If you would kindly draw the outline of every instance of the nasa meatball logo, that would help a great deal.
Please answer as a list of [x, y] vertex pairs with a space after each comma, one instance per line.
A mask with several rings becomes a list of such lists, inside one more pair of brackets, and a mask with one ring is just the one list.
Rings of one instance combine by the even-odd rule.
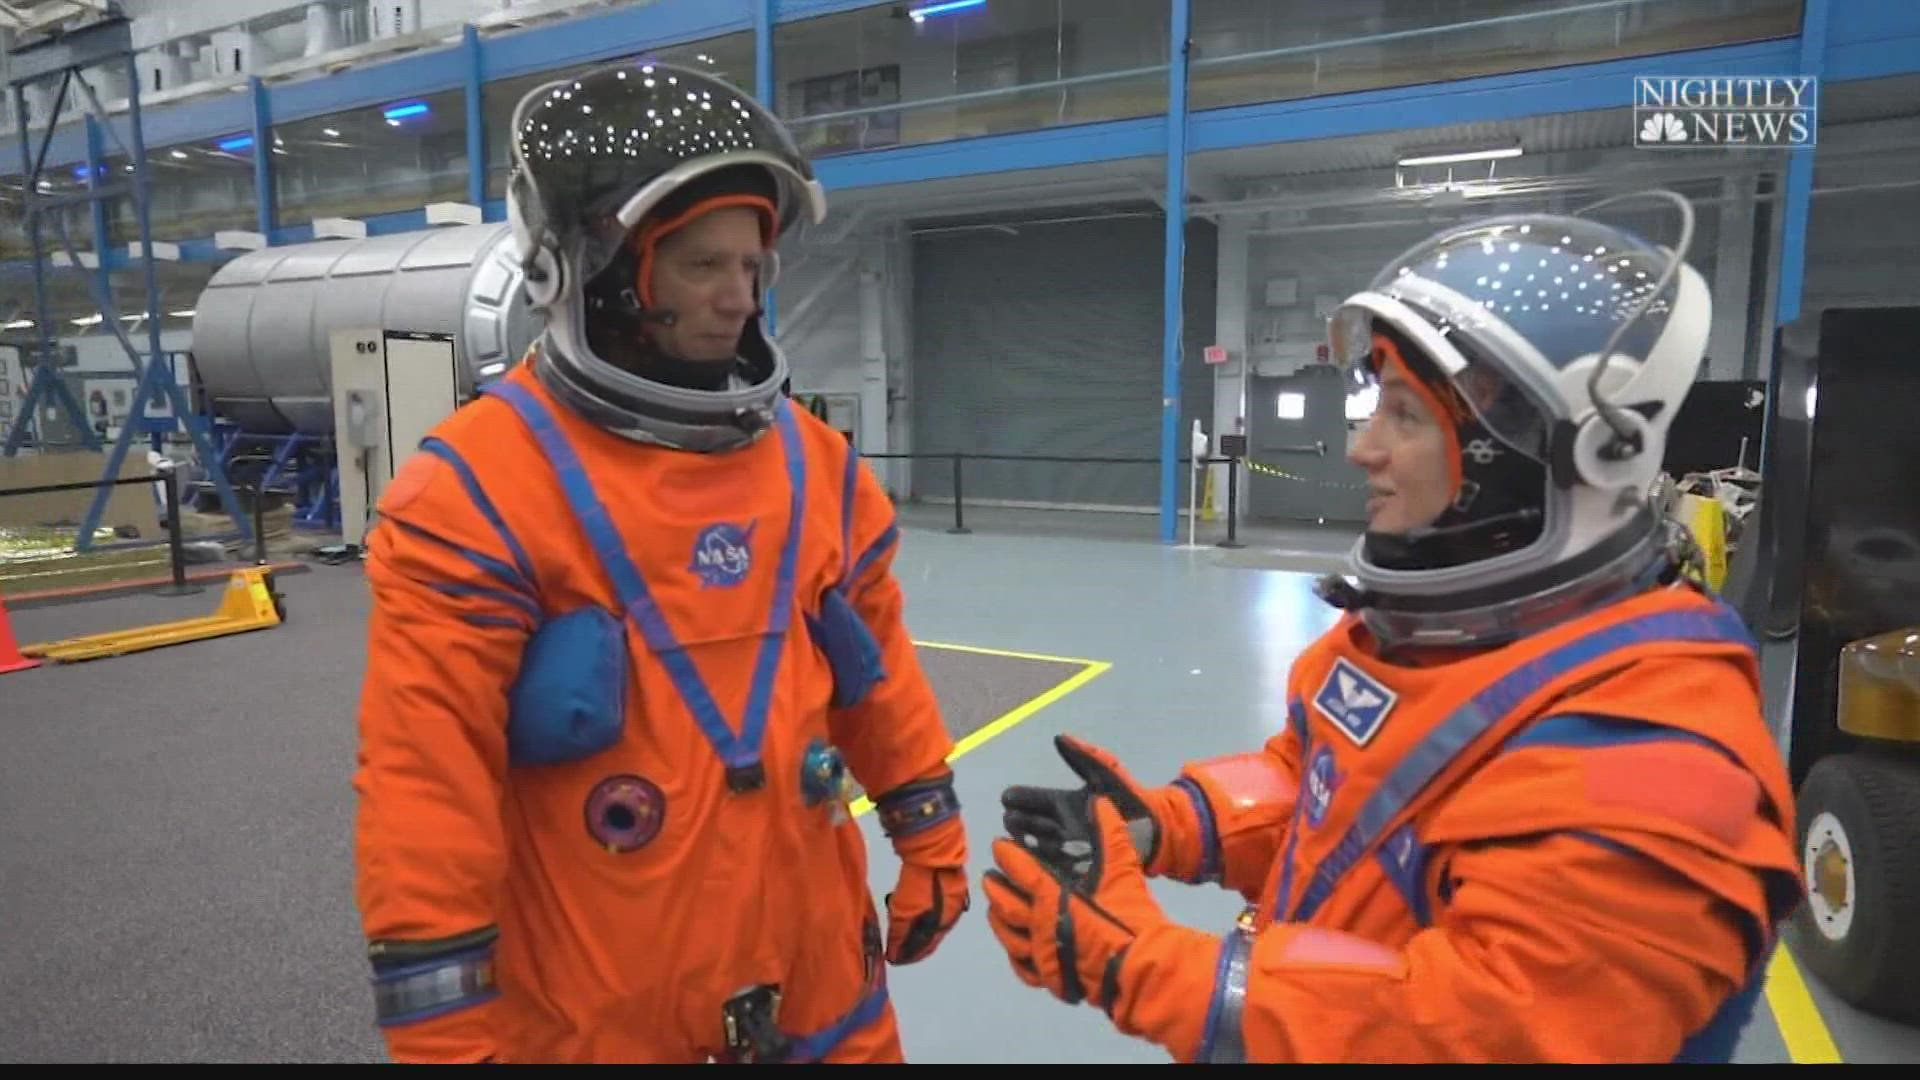
[[1305, 814], [1309, 827], [1318, 828], [1325, 819], [1334, 795], [1343, 777], [1336, 771], [1334, 754], [1331, 748], [1322, 746], [1314, 755], [1307, 773]]
[[690, 570], [699, 577], [704, 587], [728, 587], [740, 584], [751, 570], [751, 543], [755, 526], [743, 527], [729, 523], [718, 523], [705, 528], [696, 539]]

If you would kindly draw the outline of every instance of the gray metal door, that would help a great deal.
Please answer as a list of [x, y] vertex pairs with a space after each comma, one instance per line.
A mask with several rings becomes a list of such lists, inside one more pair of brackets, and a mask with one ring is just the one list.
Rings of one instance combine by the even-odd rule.
[[1345, 391], [1333, 367], [1310, 364], [1291, 376], [1251, 378], [1248, 385], [1249, 437], [1248, 519], [1278, 522], [1364, 522], [1365, 473], [1346, 461], [1348, 432]]
[[[912, 438], [916, 452], [1133, 459], [1129, 464], [1052, 461], [967, 461], [963, 478], [964, 499], [972, 503], [1147, 510], [1159, 505], [1164, 218], [1144, 214], [1087, 221], [1020, 221], [989, 229], [937, 232], [916, 237], [913, 258]], [[1184, 457], [1194, 418], [1213, 433], [1213, 371], [1202, 359], [1203, 346], [1214, 339], [1216, 241], [1210, 223], [1189, 224], [1183, 295], [1183, 352], [1177, 449]], [[931, 500], [952, 498], [952, 469], [946, 462], [921, 460], [912, 471], [915, 495]], [[1180, 469], [1177, 499], [1184, 510], [1190, 470]]]

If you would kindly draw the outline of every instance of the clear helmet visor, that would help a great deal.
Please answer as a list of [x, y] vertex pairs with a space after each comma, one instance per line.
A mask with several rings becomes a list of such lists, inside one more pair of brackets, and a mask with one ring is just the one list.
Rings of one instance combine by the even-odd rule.
[[[1460, 366], [1444, 365], [1423, 351], [1409, 358], [1389, 341], [1382, 341], [1375, 333], [1376, 312], [1350, 305], [1341, 309], [1334, 319], [1337, 335], [1348, 335], [1350, 344], [1335, 352], [1347, 395], [1361, 397], [1377, 406], [1383, 384], [1395, 381], [1414, 382], [1417, 396], [1441, 423], [1458, 423], [1461, 409], [1514, 450], [1545, 464], [1550, 450], [1551, 420], [1544, 406], [1497, 365], [1476, 354], [1465, 355]], [[1454, 393], [1440, 395], [1431, 384], [1441, 379]]]
[[1350, 392], [1380, 379], [1373, 333], [1377, 320], [1391, 325], [1418, 345], [1490, 431], [1519, 450], [1544, 461], [1551, 422], [1575, 411], [1561, 389], [1564, 370], [1607, 353], [1616, 361], [1644, 364], [1667, 324], [1675, 289], [1669, 278], [1675, 254], [1634, 235], [1592, 220], [1546, 215], [1516, 215], [1485, 220], [1439, 234], [1399, 256], [1333, 315], [1330, 325], [1330, 356], [1347, 374]]

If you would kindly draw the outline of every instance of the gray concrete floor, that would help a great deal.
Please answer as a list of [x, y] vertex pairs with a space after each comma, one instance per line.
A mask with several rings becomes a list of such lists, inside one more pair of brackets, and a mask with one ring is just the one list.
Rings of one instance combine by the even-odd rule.
[[[0, 951], [0, 1061], [378, 1061], [351, 893], [350, 780], [365, 601], [356, 567], [320, 568], [282, 578], [292, 618], [284, 628], [109, 660], [0, 676], [0, 820], [0, 895], [9, 947]], [[1098, 535], [1098, 526], [1057, 517], [999, 524], [970, 515], [968, 536], [910, 517], [898, 563], [910, 624], [956, 729], [975, 728], [1098, 661], [1100, 674], [972, 749], [956, 762], [959, 793], [973, 821], [975, 878], [987, 868], [1000, 790], [1010, 782], [1069, 782], [1050, 745], [1055, 732], [1074, 731], [1111, 749], [1145, 781], [1168, 780], [1184, 760], [1254, 747], [1284, 724], [1283, 687], [1291, 658], [1334, 620], [1299, 569], [1320, 569], [1351, 540], [1324, 530], [1276, 530], [1241, 550], [1164, 548], [1146, 535]], [[1095, 1009], [1066, 1007], [1014, 980], [977, 904], [935, 959], [890, 974], [908, 1055], [915, 1062], [1165, 1062], [1159, 1049], [1118, 1035]], [[140, 597], [15, 612], [15, 631], [26, 642], [203, 613], [213, 595], [182, 599]], [[1814, 984], [1810, 992], [1847, 1062], [1920, 1060], [1920, 1033], [1855, 1014]], [[1198, 927], [1223, 928], [1239, 908], [1235, 895], [1156, 882], [1155, 893], [1172, 917]], [[1790, 1061], [1780, 1030], [1764, 1010], [1742, 1038], [1740, 1061]], [[870, 815], [876, 897], [892, 887], [895, 865]], [[944, 647], [965, 646], [1059, 658], [997, 657]]]

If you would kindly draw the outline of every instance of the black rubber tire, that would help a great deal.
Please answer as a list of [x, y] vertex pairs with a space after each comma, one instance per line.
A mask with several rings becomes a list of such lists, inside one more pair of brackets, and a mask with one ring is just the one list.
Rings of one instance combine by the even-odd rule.
[[1798, 906], [1790, 921], [1794, 953], [1804, 967], [1841, 998], [1861, 1010], [1905, 1023], [1920, 1023], [1920, 759], [1872, 751], [1837, 754], [1820, 760], [1810, 770], [1797, 795], [1796, 849], [1801, 855], [1808, 892], [1816, 886], [1805, 860], [1808, 829], [1823, 813], [1832, 815], [1852, 853], [1853, 886], [1851, 923], [1837, 940], [1820, 931], [1815, 903], [1810, 899]]

